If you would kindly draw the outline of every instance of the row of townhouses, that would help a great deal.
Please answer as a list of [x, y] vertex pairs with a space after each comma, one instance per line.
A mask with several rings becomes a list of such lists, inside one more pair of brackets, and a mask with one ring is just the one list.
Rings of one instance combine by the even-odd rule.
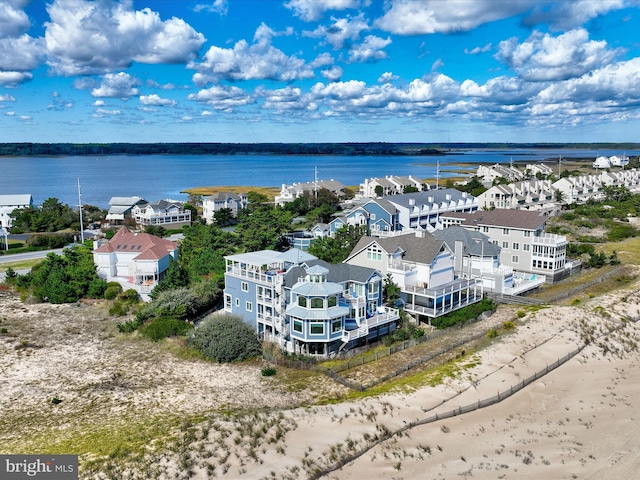
[[583, 203], [590, 199], [601, 200], [604, 196], [604, 187], [622, 186], [634, 193], [640, 192], [640, 170], [636, 169], [614, 171], [606, 171], [596, 174], [564, 177], [552, 183], [548, 180], [541, 180], [535, 179], [492, 186], [478, 197], [479, 206], [484, 209], [495, 208], [514, 209], [543, 210], [557, 208], [560, 204]]

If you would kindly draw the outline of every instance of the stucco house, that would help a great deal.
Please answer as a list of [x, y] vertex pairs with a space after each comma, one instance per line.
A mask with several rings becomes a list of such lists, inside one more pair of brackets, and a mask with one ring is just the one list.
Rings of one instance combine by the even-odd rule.
[[134, 233], [122, 226], [108, 243], [101, 245], [96, 245], [93, 252], [93, 258], [96, 265], [98, 276], [108, 281], [116, 281], [122, 285], [124, 289], [134, 289], [147, 301], [147, 296], [164, 276], [171, 259], [177, 260], [179, 245], [175, 242], [164, 239], [145, 233]]

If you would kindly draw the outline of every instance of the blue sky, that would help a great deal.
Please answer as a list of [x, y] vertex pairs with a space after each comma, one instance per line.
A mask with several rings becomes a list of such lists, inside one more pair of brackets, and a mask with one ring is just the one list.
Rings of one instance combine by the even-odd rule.
[[0, 142], [483, 142], [637, 142], [640, 123], [640, 0], [132, 0], [0, 0]]

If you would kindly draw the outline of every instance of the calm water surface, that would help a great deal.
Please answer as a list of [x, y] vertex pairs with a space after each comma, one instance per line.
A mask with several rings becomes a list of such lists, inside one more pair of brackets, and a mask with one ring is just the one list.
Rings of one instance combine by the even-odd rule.
[[474, 173], [479, 163], [507, 163], [511, 161], [557, 161], [558, 157], [595, 159], [597, 155], [639, 155], [636, 151], [551, 150], [472, 150], [441, 156], [407, 157], [387, 156], [303, 156], [237, 155], [205, 156], [197, 155], [167, 156], [159, 155], [95, 157], [0, 157], [0, 194], [32, 194], [35, 206], [52, 197], [72, 206], [78, 204], [77, 182], [80, 178], [83, 203], [108, 208], [110, 197], [139, 195], [149, 201], [169, 198], [183, 200], [187, 198], [181, 191], [200, 186], [232, 185], [249, 186], [279, 186], [284, 183], [313, 181], [316, 167], [319, 180], [335, 179], [348, 186], [357, 186], [367, 178], [389, 175], [410, 175], [434, 183], [439, 161], [441, 178], [456, 175], [452, 170], [459, 170], [458, 164], [474, 164], [462, 167], [469, 173]]

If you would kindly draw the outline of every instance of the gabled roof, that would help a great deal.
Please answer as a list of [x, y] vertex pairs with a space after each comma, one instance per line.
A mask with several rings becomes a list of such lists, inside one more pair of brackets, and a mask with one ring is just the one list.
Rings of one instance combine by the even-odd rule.
[[246, 194], [239, 194], [231, 192], [217, 192], [215, 194], [203, 197], [203, 200], [214, 201], [221, 201], [219, 202], [230, 200], [239, 201], [243, 200], [246, 196]]
[[112, 197], [108, 203], [112, 206], [127, 206], [131, 207], [142, 202], [146, 202], [142, 197], [136, 196], [130, 197]]
[[383, 199], [372, 199], [368, 201], [362, 206], [366, 209], [366, 205], [371, 204], [369, 203], [374, 203], [378, 205], [384, 210], [391, 215], [395, 214], [397, 210], [397, 209], [392, 203], [387, 200]]
[[177, 250], [179, 246], [177, 243], [145, 233], [133, 233], [123, 226], [108, 243], [94, 250], [94, 253], [111, 253], [115, 252], [132, 253], [137, 253], [133, 260], [158, 260]]
[[0, 206], [28, 205], [32, 204], [32, 194], [2, 194], [0, 197]]
[[400, 248], [404, 253], [403, 259], [406, 261], [430, 265], [443, 247], [444, 241], [436, 239], [433, 235], [427, 232], [421, 232], [421, 237], [409, 234], [386, 238], [380, 238], [367, 236], [363, 236], [354, 248], [345, 262], [371, 245], [375, 243], [386, 252], [390, 254]]
[[285, 275], [284, 280], [284, 286], [291, 287], [297, 282], [300, 277], [306, 276], [310, 269], [319, 266], [329, 269], [326, 278], [328, 282], [337, 283], [341, 284], [350, 281], [361, 283], [367, 283], [377, 272], [375, 269], [343, 263], [337, 264], [331, 264], [325, 261], [317, 259], [305, 261], [303, 266], [292, 267]]
[[184, 208], [183, 207], [183, 203], [178, 201], [173, 201], [165, 200], [157, 200], [153, 202], [150, 202], [145, 205], [141, 205], [141, 207], [148, 205], [156, 211], [163, 211], [175, 206], [180, 209]]
[[501, 248], [494, 244], [489, 240], [488, 236], [480, 232], [468, 230], [460, 226], [452, 226], [441, 230], [437, 230], [433, 232], [434, 237], [445, 242], [452, 251], [455, 251], [455, 244], [457, 240], [464, 244], [464, 251], [468, 254], [478, 256], [486, 256], [491, 257], [500, 255]]
[[539, 212], [526, 210], [500, 209], [495, 209], [486, 211], [480, 210], [470, 213], [454, 212], [442, 214], [441, 217], [448, 218], [463, 219], [462, 226], [480, 226], [503, 227], [531, 230], [536, 230], [545, 224], [547, 218], [542, 216]]

